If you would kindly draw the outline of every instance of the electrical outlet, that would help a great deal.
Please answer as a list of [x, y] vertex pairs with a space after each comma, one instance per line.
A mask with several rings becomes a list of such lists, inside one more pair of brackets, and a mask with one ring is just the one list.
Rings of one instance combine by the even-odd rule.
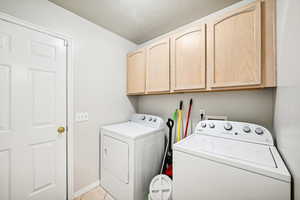
[[202, 119], [203, 121], [206, 117], [206, 113], [204, 109], [200, 109], [199, 113], [200, 115], [200, 119], [202, 117], [201, 121]]
[[88, 121], [89, 118], [88, 113], [89, 112], [78, 112], [77, 114], [76, 112], [75, 118], [76, 122], [79, 122]]

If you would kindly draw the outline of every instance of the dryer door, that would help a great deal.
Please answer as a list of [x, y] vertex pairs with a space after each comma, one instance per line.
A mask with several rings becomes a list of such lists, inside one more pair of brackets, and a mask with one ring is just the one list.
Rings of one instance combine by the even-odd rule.
[[103, 165], [104, 169], [114, 177], [124, 183], [128, 184], [129, 180], [129, 148], [128, 144], [118, 139], [111, 137], [107, 135], [103, 135], [102, 158]]

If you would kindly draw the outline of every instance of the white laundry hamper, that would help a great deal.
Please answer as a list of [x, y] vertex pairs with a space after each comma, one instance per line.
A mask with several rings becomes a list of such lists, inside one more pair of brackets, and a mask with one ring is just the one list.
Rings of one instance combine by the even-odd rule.
[[172, 200], [172, 180], [166, 175], [161, 174], [156, 176], [152, 179], [152, 180], [150, 184], [148, 199], [149, 200]]

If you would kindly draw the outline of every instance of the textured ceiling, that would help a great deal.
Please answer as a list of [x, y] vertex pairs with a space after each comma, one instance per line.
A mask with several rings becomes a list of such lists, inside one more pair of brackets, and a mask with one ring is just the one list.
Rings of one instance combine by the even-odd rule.
[[122, 36], [138, 44], [140, 44], [188, 23], [228, 6], [241, 0], [48, 0], [88, 20]]

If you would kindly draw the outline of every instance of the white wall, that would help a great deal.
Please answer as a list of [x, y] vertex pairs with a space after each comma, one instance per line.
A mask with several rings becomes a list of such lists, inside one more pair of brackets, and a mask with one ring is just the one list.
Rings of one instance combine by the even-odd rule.
[[148, 113], [161, 116], [165, 119], [172, 117], [173, 112], [179, 107], [179, 101], [184, 100], [184, 109], [187, 113], [190, 98], [193, 98], [193, 104], [191, 116], [193, 127], [200, 119], [200, 115], [199, 113], [200, 109], [205, 109], [207, 115], [216, 115], [227, 116], [229, 120], [243, 121], [260, 124], [271, 130], [272, 130], [273, 106], [273, 89], [260, 89], [262, 90], [240, 91], [217, 92], [203, 93], [180, 94], [172, 95], [163, 95], [141, 96], [138, 100], [138, 112], [143, 113]]
[[74, 187], [75, 191], [96, 181], [99, 179], [99, 143], [98, 134], [99, 126], [105, 124], [125, 120], [134, 110], [135, 98], [129, 100], [126, 95], [126, 53], [135, 47], [136, 45], [132, 43], [63, 9], [45, 0], [0, 0], [0, 11], [41, 26], [53, 31], [64, 34], [73, 38], [74, 42], [75, 74], [75, 111], [80, 112], [89, 112], [89, 121], [84, 123], [79, 123], [75, 125], [75, 144], [74, 148], [75, 164], [75, 183]]
[[300, 200], [300, 154], [299, 156], [300, 148], [300, 49], [299, 51], [300, 43], [300, 0], [277, 0], [277, 22], [278, 24], [277, 28], [278, 62], [278, 85], [276, 93], [275, 92], [274, 128], [279, 149], [285, 160], [293, 176], [294, 182], [294, 200]]

